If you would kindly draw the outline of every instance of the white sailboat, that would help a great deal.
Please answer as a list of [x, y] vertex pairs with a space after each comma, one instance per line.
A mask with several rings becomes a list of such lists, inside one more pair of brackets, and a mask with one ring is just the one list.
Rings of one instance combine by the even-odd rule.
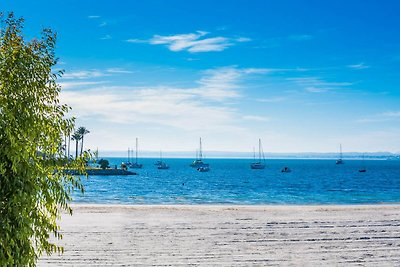
[[340, 152], [339, 159], [336, 160], [336, 164], [344, 164], [344, 163], [342, 155], [342, 146], [340, 143]]
[[121, 168], [124, 169], [128, 169], [126, 168], [131, 167], [132, 163], [131, 164], [130, 153], [131, 151], [129, 147], [128, 148], [128, 155], [127, 160], [126, 162], [122, 162], [121, 164]]
[[264, 154], [262, 148], [261, 139], [259, 139], [259, 157], [257, 162], [255, 159], [255, 154], [254, 157], [254, 161], [256, 162], [251, 163], [250, 167], [252, 168], [250, 169], [264, 169], [265, 167], [265, 159]]
[[162, 159], [162, 153], [160, 150], [160, 160], [159, 160], [154, 164], [156, 165], [158, 169], [162, 170], [169, 169], [169, 167]]
[[135, 150], [136, 148], [135, 155], [136, 153], [135, 157], [135, 161], [134, 163], [130, 163], [132, 164], [128, 167], [133, 168], [142, 168], [143, 166], [143, 164], [138, 163], [138, 138], [136, 138], [136, 143]]
[[197, 168], [197, 170], [201, 172], [205, 172], [209, 170], [209, 164], [203, 162], [202, 157], [203, 159], [202, 148], [202, 142], [200, 137], [199, 150], [198, 155], [196, 152], [196, 158], [190, 165], [191, 167], [196, 168]]
[[359, 172], [363, 173], [366, 172], [365, 161], [365, 156], [363, 152], [362, 159], [362, 167], [363, 168], [359, 169]]

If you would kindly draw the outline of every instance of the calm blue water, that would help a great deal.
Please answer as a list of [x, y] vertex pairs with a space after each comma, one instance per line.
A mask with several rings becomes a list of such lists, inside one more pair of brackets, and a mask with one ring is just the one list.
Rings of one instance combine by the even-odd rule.
[[[144, 164], [143, 169], [134, 169], [140, 174], [135, 176], [90, 176], [86, 181], [84, 177], [85, 195], [74, 193], [74, 202], [83, 203], [148, 204], [348, 204], [391, 203], [400, 202], [400, 161], [376, 160], [365, 160], [366, 173], [359, 173], [358, 169], [362, 166], [362, 161], [354, 160], [346, 160], [344, 165], [336, 165], [334, 160], [289, 160], [279, 159], [267, 161], [267, 167], [263, 170], [252, 170], [248, 167], [252, 160], [242, 159], [208, 159], [204, 161], [210, 164], [211, 172], [201, 173], [190, 167], [191, 159], [164, 159], [170, 166], [170, 170], [159, 170], [153, 165], [156, 159], [141, 159], [140, 163]], [[108, 158], [111, 164], [120, 164], [123, 158]], [[290, 166], [292, 173], [280, 173], [283, 166]]]

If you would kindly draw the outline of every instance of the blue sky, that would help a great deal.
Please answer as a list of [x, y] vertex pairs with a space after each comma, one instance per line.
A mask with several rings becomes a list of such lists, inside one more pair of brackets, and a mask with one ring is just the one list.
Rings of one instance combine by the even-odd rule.
[[135, 137], [139, 137], [142, 150], [189, 151], [196, 149], [199, 136], [203, 137], [205, 150], [232, 151], [251, 151], [258, 138], [262, 138], [265, 152], [336, 152], [341, 142], [345, 151], [400, 151], [400, 36], [398, 32], [400, 5], [399, 1], [294, 1], [206, 1], [39, 1], [6, 0], [0, 3], [1, 11], [12, 11], [25, 18], [25, 33], [28, 38], [36, 37], [42, 27], [50, 27], [58, 33], [57, 55], [60, 59], [58, 68], [66, 70], [60, 82], [63, 88], [61, 98], [72, 107], [78, 125], [84, 125], [92, 131], [86, 140], [88, 147], [97, 147], [102, 151], [123, 150], [134, 145]]

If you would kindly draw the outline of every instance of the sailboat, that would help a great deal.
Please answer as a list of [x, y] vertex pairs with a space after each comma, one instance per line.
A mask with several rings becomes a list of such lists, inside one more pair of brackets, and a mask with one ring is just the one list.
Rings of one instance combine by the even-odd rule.
[[143, 164], [138, 163], [138, 138], [136, 138], [136, 145], [135, 150], [136, 148], [135, 154], [136, 152], [135, 161], [135, 162], [130, 164], [130, 166], [128, 167], [133, 168], [142, 168], [143, 166]]
[[132, 164], [130, 160], [130, 153], [131, 151], [129, 147], [128, 148], [128, 155], [127, 160], [126, 162], [122, 162], [121, 164], [121, 168], [124, 169], [129, 168], [127, 167], [131, 167]]
[[340, 143], [340, 154], [339, 159], [336, 160], [336, 164], [344, 164], [344, 162], [342, 158], [342, 146]]
[[202, 141], [200, 137], [199, 150], [199, 151], [200, 152], [196, 153], [196, 158], [190, 165], [191, 167], [196, 168], [197, 168], [197, 170], [201, 172], [205, 172], [209, 170], [209, 164], [203, 162], [202, 160], [203, 156], [202, 151]]
[[365, 157], [363, 153], [362, 162], [362, 168], [360, 169], [359, 170], [360, 173], [366, 172], [365, 161]]
[[265, 167], [265, 159], [264, 154], [262, 149], [261, 140], [260, 138], [259, 140], [259, 152], [258, 150], [259, 157], [257, 162], [255, 159], [255, 152], [254, 155], [254, 162], [250, 164], [251, 169], [264, 169]]
[[163, 161], [162, 160], [162, 153], [160, 150], [160, 160], [159, 160], [154, 164], [158, 167], [157, 168], [162, 170], [165, 169], [169, 169], [169, 166]]

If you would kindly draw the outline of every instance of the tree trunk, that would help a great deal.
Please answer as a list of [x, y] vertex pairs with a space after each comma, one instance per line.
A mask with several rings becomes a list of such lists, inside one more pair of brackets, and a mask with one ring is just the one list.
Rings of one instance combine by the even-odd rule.
[[82, 135], [81, 143], [81, 147], [80, 156], [82, 156], [83, 150], [83, 149], [84, 135]]
[[68, 161], [70, 158], [70, 146], [71, 136], [69, 133], [68, 138]]
[[65, 133], [64, 138], [64, 154], [66, 158], [67, 156], [67, 136]]
[[76, 157], [75, 157], [77, 160], [78, 156], [78, 141], [80, 140], [76, 140]]

